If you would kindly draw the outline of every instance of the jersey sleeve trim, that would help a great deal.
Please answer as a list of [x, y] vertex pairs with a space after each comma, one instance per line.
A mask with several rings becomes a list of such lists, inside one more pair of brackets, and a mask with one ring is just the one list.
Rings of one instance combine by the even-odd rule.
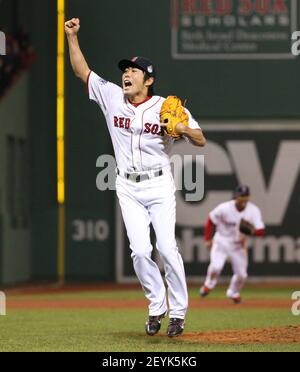
[[257, 237], [264, 237], [266, 233], [265, 229], [263, 228], [264, 229], [259, 229], [255, 230], [254, 236], [255, 235]]
[[194, 118], [190, 112], [186, 107], [185, 109], [186, 113], [187, 113], [189, 118], [188, 123], [188, 127], [192, 129], [201, 129], [200, 125], [199, 124]]
[[207, 220], [204, 231], [204, 240], [206, 241], [211, 241], [214, 233], [215, 227], [215, 225], [209, 217]]

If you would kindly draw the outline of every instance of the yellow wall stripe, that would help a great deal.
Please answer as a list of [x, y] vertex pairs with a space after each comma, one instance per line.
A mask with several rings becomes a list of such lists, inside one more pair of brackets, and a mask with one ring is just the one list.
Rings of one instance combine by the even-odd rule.
[[57, 0], [57, 191], [58, 213], [58, 230], [57, 263], [58, 279], [60, 283], [63, 283], [65, 278], [65, 201], [65, 155], [64, 132], [64, 128], [65, 124], [64, 120], [65, 114], [65, 103], [64, 99], [65, 89], [65, 75], [64, 70], [65, 60], [65, 37], [64, 33], [65, 11], [65, 0]]
[[65, 41], [64, 29], [65, 13], [65, 0], [57, 0], [57, 198], [59, 204], [63, 204], [65, 200], [64, 185], [65, 181], [64, 176], [64, 112], [64, 82], [65, 78], [64, 73], [64, 59], [65, 47], [64, 49]]

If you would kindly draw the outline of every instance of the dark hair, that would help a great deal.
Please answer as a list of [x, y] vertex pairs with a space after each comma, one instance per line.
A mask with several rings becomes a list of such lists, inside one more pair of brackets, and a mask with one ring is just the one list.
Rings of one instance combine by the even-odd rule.
[[[154, 96], [154, 81], [151, 86], [148, 87], [148, 96]], [[149, 75], [145, 70], [144, 73], [144, 82], [145, 82], [152, 77], [149, 76]]]

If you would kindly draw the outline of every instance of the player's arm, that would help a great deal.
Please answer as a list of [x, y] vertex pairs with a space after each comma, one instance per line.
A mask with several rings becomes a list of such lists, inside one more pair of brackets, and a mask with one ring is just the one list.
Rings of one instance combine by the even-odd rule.
[[257, 207], [254, 211], [253, 220], [253, 225], [252, 236], [260, 237], [264, 237], [266, 235], [266, 231], [265, 224], [264, 224], [261, 212]]
[[210, 217], [209, 217], [205, 225], [204, 232], [204, 243], [207, 249], [211, 249], [213, 242], [213, 237], [216, 227], [214, 223], [212, 221]]
[[65, 30], [67, 37], [69, 48], [70, 59], [73, 70], [76, 76], [81, 79], [85, 83], [87, 83], [88, 77], [90, 73], [90, 69], [81, 51], [79, 44], [77, 35], [79, 31], [80, 27], [80, 20], [77, 18], [73, 18], [65, 23]]
[[247, 236], [252, 236], [261, 237], [265, 236], [265, 227], [261, 227], [257, 228], [254, 224], [252, 224], [246, 220], [242, 219], [240, 223], [239, 229], [241, 233]]
[[181, 135], [183, 135], [186, 137], [196, 146], [204, 147], [206, 143], [206, 139], [201, 129], [193, 129], [184, 125], [185, 124], [179, 123], [176, 126], [176, 132]]
[[263, 229], [256, 229], [254, 233], [254, 236], [259, 237], [264, 237], [266, 235], [266, 231], [265, 228], [261, 228]]

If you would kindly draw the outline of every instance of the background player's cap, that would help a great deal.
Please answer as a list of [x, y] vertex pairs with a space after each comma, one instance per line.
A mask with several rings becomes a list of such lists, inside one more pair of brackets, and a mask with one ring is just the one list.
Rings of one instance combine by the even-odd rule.
[[135, 67], [140, 69], [147, 73], [150, 77], [154, 77], [155, 79], [156, 73], [153, 63], [147, 58], [143, 57], [134, 57], [130, 60], [126, 59], [121, 60], [118, 64], [118, 68], [119, 67], [121, 71], [123, 71], [128, 67]]
[[234, 191], [234, 195], [235, 197], [246, 196], [250, 196], [250, 190], [249, 186], [243, 185], [239, 185], [239, 187], [238, 185]]

